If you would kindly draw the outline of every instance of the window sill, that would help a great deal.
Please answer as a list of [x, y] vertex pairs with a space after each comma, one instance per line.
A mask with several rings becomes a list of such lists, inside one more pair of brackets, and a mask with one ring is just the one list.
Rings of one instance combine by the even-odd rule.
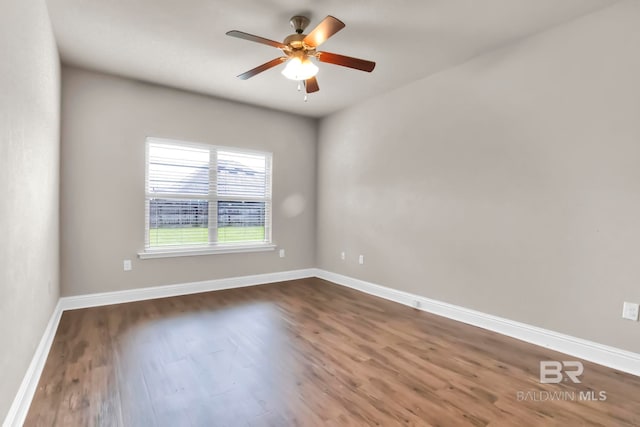
[[259, 243], [257, 244], [229, 245], [229, 246], [222, 245], [214, 247], [201, 247], [166, 249], [149, 249], [138, 253], [138, 257], [141, 259], [166, 258], [171, 257], [196, 256], [217, 254], [240, 253], [254, 252], [273, 251], [276, 247], [276, 245], [268, 243]]

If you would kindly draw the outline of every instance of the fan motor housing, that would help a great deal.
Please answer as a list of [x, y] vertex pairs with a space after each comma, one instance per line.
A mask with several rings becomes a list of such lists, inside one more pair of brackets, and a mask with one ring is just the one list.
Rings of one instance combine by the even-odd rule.
[[290, 49], [284, 49], [284, 51], [289, 57], [296, 56], [315, 56], [316, 52], [314, 47], [306, 45], [303, 41], [307, 34], [292, 34], [284, 39], [283, 44], [287, 45]]
[[294, 49], [300, 49], [304, 48], [303, 40], [306, 36], [305, 34], [299, 33], [301, 34], [295, 33], [297, 34], [292, 34], [288, 36], [284, 39], [283, 43], [290, 46]]

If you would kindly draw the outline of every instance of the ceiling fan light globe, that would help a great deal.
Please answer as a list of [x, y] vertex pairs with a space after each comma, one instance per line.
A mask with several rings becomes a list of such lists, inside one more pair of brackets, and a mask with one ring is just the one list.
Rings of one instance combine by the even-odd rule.
[[315, 76], [319, 71], [318, 67], [314, 64], [308, 59], [301, 60], [300, 58], [294, 57], [289, 60], [286, 66], [283, 70], [282, 73], [286, 78], [299, 81], [302, 80], [306, 80]]

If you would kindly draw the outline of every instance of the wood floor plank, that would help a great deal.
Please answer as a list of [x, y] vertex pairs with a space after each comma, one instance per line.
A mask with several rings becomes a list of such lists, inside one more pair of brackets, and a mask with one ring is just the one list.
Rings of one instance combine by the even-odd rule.
[[[587, 362], [581, 383], [539, 384], [538, 373], [540, 360], [576, 360], [569, 356], [344, 288], [319, 279], [307, 279], [268, 285], [68, 311], [63, 315], [25, 424], [29, 426], [366, 426], [541, 426], [640, 426], [640, 378]], [[522, 399], [519, 393], [576, 396], [572, 399]], [[606, 391], [606, 401], [580, 400], [581, 393]]]

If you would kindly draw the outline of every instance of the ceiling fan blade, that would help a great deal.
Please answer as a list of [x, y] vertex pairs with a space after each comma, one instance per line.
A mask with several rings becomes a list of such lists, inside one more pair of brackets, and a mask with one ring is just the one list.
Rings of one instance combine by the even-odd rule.
[[303, 41], [307, 46], [318, 47], [333, 35], [345, 27], [344, 23], [333, 16], [329, 15], [308, 34], [303, 40]]
[[319, 86], [316, 77], [311, 77], [305, 81], [306, 93], [313, 93], [319, 91]]
[[319, 61], [333, 64], [347, 67], [363, 71], [370, 72], [375, 68], [376, 64], [375, 62], [342, 55], [337, 54], [328, 52], [317, 52], [316, 55]]
[[277, 48], [284, 49], [287, 47], [285, 44], [272, 40], [240, 31], [234, 30], [226, 32], [226, 35], [246, 40], [268, 45]]
[[239, 79], [245, 80], [250, 78], [260, 73], [276, 66], [282, 63], [288, 59], [287, 57], [279, 57], [248, 71], [237, 76]]

